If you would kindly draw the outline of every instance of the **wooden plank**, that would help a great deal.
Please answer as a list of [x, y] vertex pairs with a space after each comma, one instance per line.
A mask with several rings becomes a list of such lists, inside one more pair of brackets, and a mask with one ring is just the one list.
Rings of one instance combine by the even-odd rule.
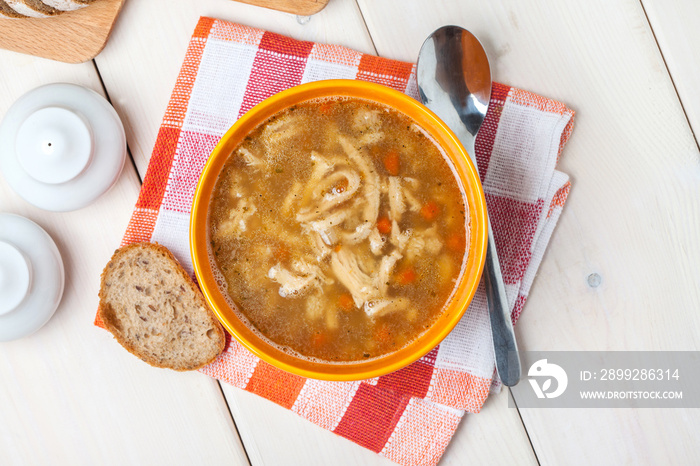
[[102, 0], [94, 4], [76, 11], [64, 13], [54, 17], [44, 18], [0, 19], [0, 48], [69, 63], [79, 63], [87, 61], [96, 56], [105, 45], [124, 0]]
[[697, 141], [700, 136], [700, 90], [697, 85], [700, 75], [700, 30], [698, 30], [698, 18], [700, 18], [700, 3], [693, 0], [682, 0], [678, 1], [664, 0], [641, 0], [659, 46], [678, 93], [683, 104], [685, 112], [692, 127]]
[[[493, 79], [562, 100], [578, 112], [574, 133], [562, 157], [560, 168], [572, 176], [573, 189], [516, 331], [522, 350], [697, 350], [700, 324], [699, 256], [700, 170], [696, 145], [638, 0], [594, 0], [586, 3], [545, 0], [536, 3], [507, 0], [445, 2], [438, 7], [427, 8], [429, 1], [358, 1], [379, 54], [413, 61], [425, 36], [443, 24], [457, 24], [472, 30], [484, 43], [492, 61]], [[700, 453], [694, 434], [700, 427], [700, 419], [680, 410], [525, 410], [521, 413], [541, 463], [556, 464], [566, 459], [587, 464], [616, 464], [636, 462], [690, 464]], [[587, 277], [596, 272], [603, 280], [598, 287], [588, 286]]]
[[[11, 191], [4, 178], [0, 177], [0, 211], [22, 215], [38, 223], [52, 236], [62, 254], [66, 272], [66, 285], [61, 304], [52, 319], [34, 335], [12, 342], [0, 343], [0, 464], [153, 464], [182, 463], [245, 464], [247, 460], [217, 383], [204, 375], [155, 369], [138, 360], [119, 346], [107, 332], [93, 326], [100, 273], [121, 238], [138, 193], [139, 181], [131, 162], [127, 161], [119, 181], [110, 191], [86, 208], [66, 213], [45, 212], [28, 204]], [[37, 86], [56, 81], [80, 84], [102, 93], [101, 84], [93, 64], [68, 65], [0, 50], [0, 81], [3, 91], [0, 95], [0, 116], [21, 95]]]
[[313, 15], [325, 8], [329, 0], [234, 0], [240, 2], [289, 13], [297, 15]]
[[[128, 2], [113, 33], [112, 39], [96, 61], [109, 94], [126, 123], [128, 140], [140, 175], [145, 174], [152, 147], [193, 28], [199, 15], [207, 15], [269, 30], [296, 38], [344, 45], [366, 53], [375, 53], [358, 8], [351, 2], [332, 2], [323, 11], [307, 20], [276, 12], [260, 13], [260, 9], [246, 5], [209, 0], [184, 4], [175, 9], [167, 8], [164, 0], [146, 2]], [[336, 464], [387, 464], [386, 460], [346, 440], [336, 436], [263, 399], [224, 384], [223, 389], [252, 463], [282, 464], [323, 463], [320, 457]], [[503, 453], [502, 458], [528, 458], [533, 461], [533, 455], [516, 411], [499, 402], [485, 408], [489, 415], [470, 416], [458, 433], [455, 442], [447, 451], [445, 462], [457, 464], [468, 458], [490, 459], [494, 443]], [[489, 441], [489, 437], [497, 432], [502, 436]], [[151, 19], [156, 16], [160, 19], [156, 23]]]

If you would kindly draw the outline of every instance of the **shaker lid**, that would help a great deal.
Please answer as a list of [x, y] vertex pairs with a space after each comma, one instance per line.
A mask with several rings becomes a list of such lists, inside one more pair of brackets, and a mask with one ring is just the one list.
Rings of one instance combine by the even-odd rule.
[[14, 340], [30, 335], [47, 323], [59, 305], [63, 293], [65, 276], [63, 264], [59, 251], [51, 237], [37, 224], [21, 216], [0, 212], [0, 297], [0, 342]]
[[11, 187], [28, 202], [43, 209], [54, 211], [67, 211], [79, 209], [89, 204], [105, 192], [117, 181], [126, 157], [126, 140], [122, 123], [112, 106], [102, 97], [93, 91], [75, 84], [60, 83], [46, 85], [35, 89], [20, 97], [8, 110], [0, 126], [0, 168]]

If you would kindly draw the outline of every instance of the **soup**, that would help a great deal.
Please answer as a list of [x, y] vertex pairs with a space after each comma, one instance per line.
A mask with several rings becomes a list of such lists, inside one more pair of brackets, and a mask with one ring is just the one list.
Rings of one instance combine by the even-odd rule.
[[249, 324], [271, 343], [304, 357], [332, 362], [354, 361], [378, 357], [402, 348], [428, 329], [448, 304], [462, 271], [467, 241], [467, 220], [463, 193], [438, 145], [408, 117], [390, 108], [354, 97], [308, 101], [280, 112], [255, 129], [230, 155], [216, 182], [208, 215], [211, 255], [221, 278], [221, 288]]

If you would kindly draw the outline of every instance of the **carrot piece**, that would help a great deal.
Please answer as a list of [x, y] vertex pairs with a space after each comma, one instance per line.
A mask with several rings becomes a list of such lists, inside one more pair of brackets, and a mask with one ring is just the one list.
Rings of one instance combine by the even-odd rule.
[[333, 102], [329, 101], [325, 102], [319, 106], [319, 112], [322, 114], [327, 116], [331, 114], [331, 113]]
[[414, 267], [407, 267], [401, 271], [397, 274], [396, 281], [401, 285], [407, 285], [412, 283], [416, 280], [417, 276]]
[[395, 176], [399, 174], [400, 166], [400, 161], [398, 152], [394, 150], [389, 150], [384, 158], [384, 165], [387, 171], [390, 175]]
[[285, 245], [283, 244], [279, 244], [275, 250], [275, 258], [281, 262], [285, 262], [289, 260], [290, 256], [290, 252], [289, 248]]
[[332, 249], [336, 252], [340, 252], [341, 248], [342, 250], [342, 245], [340, 244], [338, 244]]
[[466, 244], [466, 239], [463, 234], [453, 233], [447, 237], [446, 242], [447, 247], [451, 250], [457, 252], [461, 252], [465, 250]]
[[422, 206], [420, 213], [422, 217], [426, 220], [431, 221], [435, 219], [439, 213], [440, 209], [437, 203], [433, 201], [430, 201]]
[[376, 327], [375, 328], [373, 334], [374, 339], [379, 342], [385, 344], [390, 342], [391, 338], [391, 333], [387, 324], [383, 323]]
[[344, 293], [339, 296], [338, 300], [338, 304], [340, 308], [344, 311], [348, 312], [351, 311], [354, 307], [354, 301], [352, 297], [349, 293]]
[[311, 339], [311, 343], [316, 347], [323, 346], [327, 341], [327, 336], [325, 333], [317, 332], [312, 335]]
[[390, 233], [392, 229], [392, 223], [387, 217], [383, 216], [377, 220], [377, 228], [380, 233], [385, 235]]

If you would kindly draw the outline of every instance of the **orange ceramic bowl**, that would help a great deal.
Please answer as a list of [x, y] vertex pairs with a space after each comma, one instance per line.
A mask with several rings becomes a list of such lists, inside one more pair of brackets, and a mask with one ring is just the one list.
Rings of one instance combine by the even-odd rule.
[[[457, 324], [474, 296], [483, 270], [487, 239], [487, 219], [484, 194], [477, 172], [465, 150], [451, 130], [433, 113], [422, 104], [402, 93], [381, 85], [356, 80], [328, 80], [305, 84], [281, 92], [260, 103], [240, 118], [225, 134], [213, 151], [200, 177], [192, 206], [190, 229], [190, 247], [196, 276], [207, 301], [227, 331], [256, 356], [281, 369], [305, 377], [328, 380], [361, 380], [393, 372], [417, 360], [439, 344]], [[386, 105], [408, 116], [429, 133], [442, 148], [451, 161], [465, 195], [469, 214], [468, 235], [468, 256], [459, 282], [451, 300], [432, 326], [413, 342], [397, 351], [374, 359], [345, 363], [319, 362], [302, 359], [279, 349], [255, 333], [237, 311], [230, 307], [215, 279], [209, 258], [208, 213], [210, 202], [218, 176], [226, 161], [242, 140], [258, 126], [277, 113], [293, 105], [313, 99], [333, 96], [344, 96], [365, 99]]]

